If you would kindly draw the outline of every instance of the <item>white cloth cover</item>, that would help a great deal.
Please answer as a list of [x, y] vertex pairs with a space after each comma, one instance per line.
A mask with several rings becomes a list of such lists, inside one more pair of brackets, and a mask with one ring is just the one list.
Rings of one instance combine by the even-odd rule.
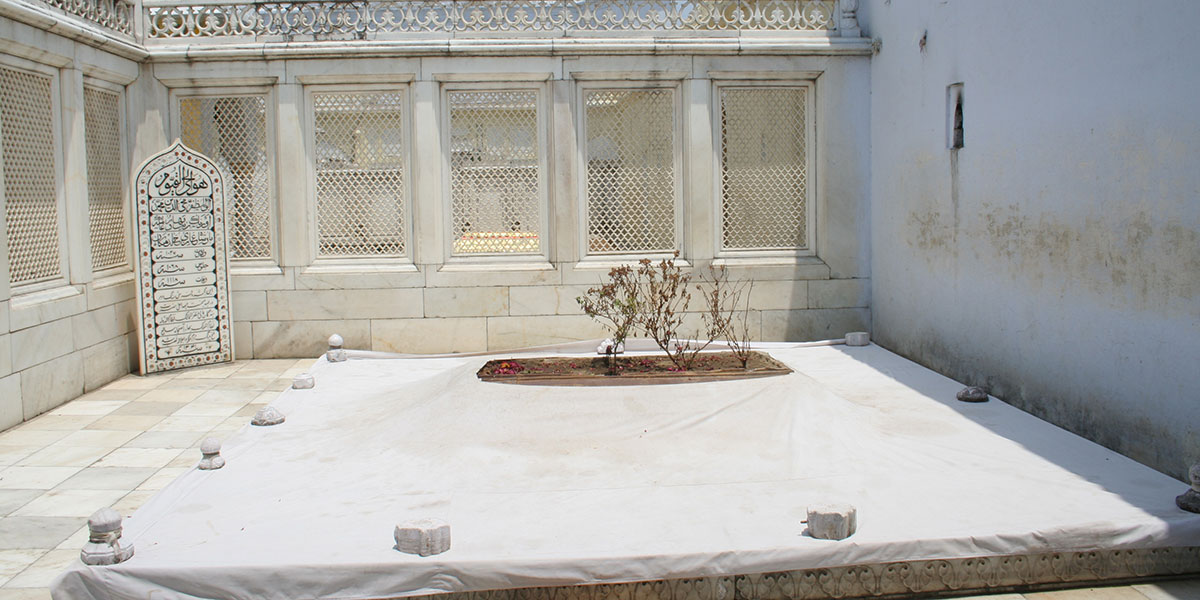
[[[314, 390], [285, 390], [274, 404], [288, 417], [281, 426], [244, 428], [223, 443], [224, 469], [187, 472], [126, 520], [124, 541], [137, 547], [134, 558], [117, 566], [69, 568], [52, 586], [55, 599], [148, 598], [359, 599], [458, 591], [718, 575], [920, 559], [1108, 548], [1198, 545], [1200, 516], [1178, 510], [1173, 501], [1186, 485], [996, 400], [974, 405], [954, 400], [962, 385], [877, 347], [763, 345], [796, 371], [791, 375], [731, 382], [625, 387], [548, 387], [483, 383], [474, 374], [489, 357], [318, 360]], [[395, 524], [417, 518], [442, 518], [452, 526], [453, 546], [444, 554], [422, 558], [393, 550]], [[804, 536], [807, 506], [837, 502], [858, 507], [858, 533], [840, 542]], [[568, 347], [592, 358], [596, 340]]]

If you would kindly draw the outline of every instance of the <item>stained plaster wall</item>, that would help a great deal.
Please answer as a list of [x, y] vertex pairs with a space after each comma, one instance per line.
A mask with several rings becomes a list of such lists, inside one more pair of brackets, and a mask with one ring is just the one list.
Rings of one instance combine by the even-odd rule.
[[[1186, 0], [1140, 3], [1012, 0], [1007, 2], [867, 0], [860, 11], [865, 33], [883, 42], [871, 65], [872, 330], [880, 344], [961, 380], [988, 386], [994, 395], [1162, 471], [1182, 478], [1188, 465], [1200, 461], [1200, 335], [1200, 122], [1195, 113], [1200, 90], [1200, 44], [1192, 30], [1200, 18], [1200, 4]], [[955, 154], [947, 146], [947, 85], [963, 82], [964, 147]]]
[[[137, 78], [141, 66], [133, 60], [0, 16], [0, 63], [9, 67], [40, 72], [52, 76], [59, 94], [51, 102], [58, 135], [45, 143], [54, 144], [60, 201], [58, 217], [66, 221], [66, 238], [59, 242], [66, 277], [55, 285], [34, 290], [10, 287], [6, 238], [0, 246], [0, 430], [37, 416], [128, 373], [136, 359], [135, 341], [131, 335], [136, 318], [133, 273], [127, 268], [96, 273], [92, 271], [87, 222], [86, 154], [83, 137], [82, 92], [85, 81], [105, 84], [117, 91]], [[62, 415], [59, 419], [94, 420], [100, 416]], [[0, 210], [0, 239], [5, 237], [4, 214]], [[0, 185], [0, 202], [5, 197]], [[139, 96], [127, 93], [126, 98]]]

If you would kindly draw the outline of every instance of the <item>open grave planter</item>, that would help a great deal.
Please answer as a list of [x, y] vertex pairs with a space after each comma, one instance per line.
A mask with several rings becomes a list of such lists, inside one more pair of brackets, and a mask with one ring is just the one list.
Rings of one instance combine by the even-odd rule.
[[752, 352], [745, 368], [732, 352], [711, 352], [697, 356], [691, 369], [680, 369], [668, 358], [661, 355], [616, 356], [611, 367], [608, 357], [546, 357], [497, 359], [488, 361], [476, 374], [482, 381], [517, 384], [576, 386], [643, 385], [686, 383], [743, 379], [791, 374], [792, 369], [764, 353]]

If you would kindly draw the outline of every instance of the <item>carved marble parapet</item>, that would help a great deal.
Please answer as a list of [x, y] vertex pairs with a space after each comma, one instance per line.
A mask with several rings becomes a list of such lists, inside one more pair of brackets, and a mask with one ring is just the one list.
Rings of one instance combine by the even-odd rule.
[[743, 0], [592, 0], [565, 2], [554, 0], [380, 0], [349, 3], [335, 0], [284, 2], [214, 2], [168, 5], [159, 2], [146, 7], [146, 37], [160, 39], [235, 36], [369, 36], [392, 33], [535, 32], [791, 31], [836, 31], [840, 22], [857, 24], [854, 10], [836, 15], [836, 0], [776, 0], [769, 2], [750, 2]]
[[617, 598], [628, 600], [656, 600], [666, 598], [685, 598], [689, 600], [782, 599], [827, 600], [837, 598], [897, 597], [907, 595], [964, 595], [1003, 588], [1026, 590], [1067, 585], [1083, 586], [1088, 584], [1142, 577], [1200, 573], [1200, 547], [1178, 547], [1174, 548], [1104, 550], [908, 561], [854, 566], [806, 569], [757, 574], [662, 580], [617, 584], [530, 588], [439, 594], [436, 600], [606, 600]]
[[109, 29], [124, 34], [132, 36], [134, 32], [133, 26], [135, 5], [125, 0], [42, 0], [45, 4]]

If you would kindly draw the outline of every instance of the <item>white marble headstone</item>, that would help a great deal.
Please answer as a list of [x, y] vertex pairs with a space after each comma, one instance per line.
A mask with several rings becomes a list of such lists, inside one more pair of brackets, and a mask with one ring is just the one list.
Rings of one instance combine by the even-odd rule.
[[176, 141], [172, 146], [144, 162], [136, 173], [133, 190], [137, 232], [136, 241], [140, 334], [140, 370], [142, 374], [233, 360], [232, 324], [229, 309], [226, 233], [225, 178], [214, 162]]

